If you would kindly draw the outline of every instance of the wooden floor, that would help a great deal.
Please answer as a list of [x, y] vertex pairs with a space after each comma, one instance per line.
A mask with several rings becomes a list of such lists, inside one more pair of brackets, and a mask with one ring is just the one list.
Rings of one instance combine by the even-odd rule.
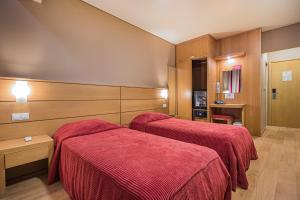
[[[254, 138], [255, 144], [260, 158], [256, 161], [252, 161], [250, 168], [247, 173], [248, 180], [250, 185], [248, 190], [239, 189], [233, 193], [233, 199], [250, 200], [271, 200], [275, 199], [292, 200], [300, 199], [300, 129], [291, 129], [275, 127], [268, 127], [263, 137]], [[7, 187], [6, 191], [0, 198], [4, 200], [30, 200], [34, 199], [45, 200], [60, 200], [69, 199], [68, 195], [64, 191], [60, 183], [49, 186], [45, 184], [46, 177], [43, 176], [38, 178], [33, 178]]]
[[268, 127], [263, 136], [264, 137], [255, 138], [254, 140], [257, 151], [258, 151], [259, 159], [251, 162], [250, 168], [247, 172], [247, 177], [249, 182], [249, 186], [248, 190], [244, 190], [240, 189], [233, 193], [233, 199], [235, 200], [239, 199], [246, 200], [271, 200], [275, 199], [290, 200], [300, 200], [300, 129], [273, 127]]

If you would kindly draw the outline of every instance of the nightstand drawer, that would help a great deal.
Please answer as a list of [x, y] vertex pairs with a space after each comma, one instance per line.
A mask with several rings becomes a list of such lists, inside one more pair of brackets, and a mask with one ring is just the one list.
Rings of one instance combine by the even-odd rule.
[[17, 152], [9, 153], [5, 155], [5, 168], [9, 168], [32, 162], [43, 159], [48, 158], [49, 154], [49, 150], [48, 146], [41, 146], [43, 147], [32, 148], [34, 149], [29, 149], [22, 151]]

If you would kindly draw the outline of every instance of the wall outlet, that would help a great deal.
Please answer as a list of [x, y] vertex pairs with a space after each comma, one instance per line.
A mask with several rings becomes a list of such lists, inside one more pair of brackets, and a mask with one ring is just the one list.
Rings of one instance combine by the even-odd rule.
[[235, 97], [234, 93], [225, 93], [225, 99], [234, 99]]
[[22, 121], [29, 120], [29, 113], [12, 113], [12, 121]]
[[167, 104], [162, 104], [162, 108], [167, 108]]

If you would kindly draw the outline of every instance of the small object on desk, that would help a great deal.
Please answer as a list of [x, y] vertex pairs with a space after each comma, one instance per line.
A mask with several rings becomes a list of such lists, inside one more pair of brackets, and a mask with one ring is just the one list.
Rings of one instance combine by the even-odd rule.
[[216, 104], [224, 104], [224, 101], [220, 100], [216, 100], [215, 103]]
[[26, 142], [32, 141], [32, 136], [26, 136], [24, 139], [25, 143]]

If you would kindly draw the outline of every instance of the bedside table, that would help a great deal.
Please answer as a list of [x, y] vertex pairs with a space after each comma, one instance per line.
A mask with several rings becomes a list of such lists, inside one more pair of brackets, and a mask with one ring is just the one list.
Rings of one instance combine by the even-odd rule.
[[5, 169], [14, 167], [32, 162], [48, 158], [48, 164], [50, 164], [53, 152], [54, 144], [53, 139], [47, 135], [41, 135], [37, 136], [32, 136], [32, 141], [26, 142], [25, 143], [24, 138], [9, 140], [0, 141], [0, 193], [4, 192], [6, 186], [5, 179]]

